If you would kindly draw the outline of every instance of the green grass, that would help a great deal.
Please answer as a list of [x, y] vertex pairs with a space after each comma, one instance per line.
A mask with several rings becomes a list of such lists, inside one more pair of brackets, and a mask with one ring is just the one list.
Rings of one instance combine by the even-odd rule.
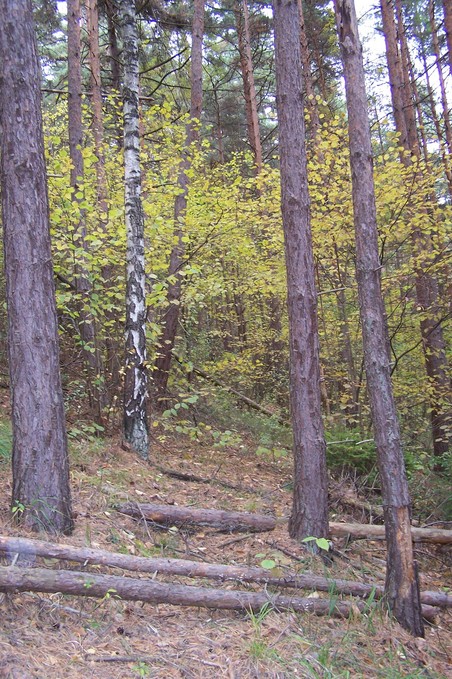
[[11, 460], [12, 448], [12, 436], [11, 425], [9, 421], [0, 421], [0, 465], [5, 465], [9, 464]]

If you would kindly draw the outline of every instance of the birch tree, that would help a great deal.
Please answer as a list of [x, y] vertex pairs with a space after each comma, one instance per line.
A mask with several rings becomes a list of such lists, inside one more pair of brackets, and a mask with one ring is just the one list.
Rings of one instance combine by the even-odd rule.
[[147, 459], [149, 446], [147, 417], [148, 383], [146, 361], [146, 315], [145, 282], [144, 217], [141, 198], [141, 182], [139, 120], [139, 80], [138, 39], [135, 0], [123, 0], [120, 4], [120, 21], [122, 28], [123, 54], [123, 95], [125, 188], [126, 249], [126, 331], [125, 346], [126, 350], [124, 394], [124, 438], [141, 457]]

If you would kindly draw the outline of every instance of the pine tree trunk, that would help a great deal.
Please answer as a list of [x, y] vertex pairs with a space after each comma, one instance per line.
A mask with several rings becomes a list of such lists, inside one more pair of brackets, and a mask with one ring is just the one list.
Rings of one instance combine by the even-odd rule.
[[155, 363], [154, 381], [156, 394], [160, 407], [164, 406], [166, 395], [173, 350], [176, 337], [180, 311], [182, 284], [180, 270], [183, 265], [185, 250], [185, 245], [183, 241], [185, 215], [187, 207], [189, 184], [188, 174], [191, 166], [191, 162], [189, 157], [190, 147], [198, 138], [198, 126], [201, 115], [202, 107], [202, 50], [204, 30], [204, 0], [195, 0], [192, 28], [191, 71], [191, 93], [190, 120], [186, 129], [186, 143], [179, 169], [178, 184], [179, 192], [175, 200], [174, 213], [174, 235], [177, 241], [171, 252], [168, 275], [170, 279], [167, 292], [167, 298], [168, 306], [163, 320], [164, 326], [160, 342], [159, 355]]
[[31, 0], [20, 2], [0, 0], [0, 59], [2, 74], [0, 80], [0, 127], [2, 131], [1, 176], [7, 307], [8, 311], [8, 342], [13, 433], [13, 481], [12, 506], [15, 517], [34, 530], [45, 530], [51, 533], [71, 533], [73, 526], [63, 397], [59, 369], [58, 329], [50, 241], [48, 202], [42, 124], [39, 60], [34, 32]]
[[284, 231], [287, 278], [290, 345], [290, 392], [294, 442], [294, 490], [292, 514], [289, 526], [290, 535], [297, 539], [309, 536], [328, 536], [328, 516], [327, 477], [324, 434], [321, 413], [320, 372], [315, 275], [312, 247], [303, 107], [303, 91], [300, 49], [300, 19], [297, 5], [289, 0], [277, 0], [273, 7], [275, 32], [275, 57], [282, 199], [282, 214]]
[[138, 39], [136, 21], [135, 0], [122, 0], [120, 8], [123, 44], [124, 83], [123, 89], [124, 141], [125, 184], [125, 209], [127, 240], [126, 299], [126, 334], [125, 349], [126, 353], [124, 395], [124, 438], [141, 457], [147, 459], [149, 446], [148, 435], [147, 410], [148, 391], [146, 359], [146, 311], [145, 288], [144, 223], [144, 218], [141, 199], [141, 181], [138, 98], [139, 86], [138, 53]]
[[109, 45], [109, 54], [111, 66], [111, 81], [112, 89], [119, 93], [121, 85], [120, 76], [120, 53], [117, 38], [117, 28], [116, 24], [117, 20], [117, 9], [115, 0], [105, 0], [105, 9], [107, 18]]
[[413, 556], [410, 521], [410, 500], [395, 404], [391, 383], [385, 314], [381, 289], [371, 138], [362, 52], [353, 0], [335, 0], [336, 18], [344, 70], [347, 105], [356, 245], [356, 264], [366, 372], [383, 498], [387, 547], [387, 571], [385, 591], [390, 606], [399, 622], [417, 637], [424, 634], [416, 565]]
[[246, 113], [248, 138], [258, 174], [261, 170], [263, 161], [262, 148], [260, 137], [259, 124], [255, 83], [251, 49], [251, 40], [249, 22], [249, 13], [247, 0], [235, 0], [234, 7], [234, 11], [236, 23], [240, 61], [243, 82]]
[[445, 81], [442, 69], [440, 49], [435, 16], [435, 7], [433, 1], [429, 0], [428, 6], [433, 48], [434, 51], [441, 97], [441, 101], [444, 121], [444, 128], [448, 152], [452, 157], [452, 133], [449, 109], [446, 90]]
[[310, 131], [314, 140], [320, 127], [320, 121], [318, 107], [315, 95], [311, 73], [311, 66], [308, 42], [305, 25], [302, 0], [297, 0], [300, 19], [300, 39], [301, 57], [303, 77], [306, 95], [306, 107], [309, 113], [308, 131]]
[[[86, 224], [84, 211], [80, 209], [80, 220], [75, 232], [74, 240], [78, 250], [75, 269], [75, 285], [79, 298], [80, 314], [79, 330], [82, 343], [84, 360], [87, 370], [88, 391], [94, 416], [99, 424], [102, 420], [102, 410], [105, 405], [103, 390], [100, 386], [103, 370], [101, 356], [96, 337], [96, 323], [90, 308], [92, 286], [87, 269], [86, 256], [88, 249], [86, 239]], [[81, 17], [80, 0], [68, 0], [67, 7], [68, 71], [68, 130], [70, 155], [72, 163], [71, 174], [71, 186], [73, 190], [73, 200], [80, 203], [84, 200], [76, 197], [78, 192], [84, 193], [83, 187], [84, 179], [84, 165], [82, 153], [83, 143], [82, 102], [81, 41], [80, 21]]]
[[445, 142], [443, 137], [443, 133], [437, 111], [433, 90], [430, 79], [429, 70], [424, 46], [421, 44], [421, 55], [424, 68], [428, 98], [432, 119], [435, 127], [437, 137], [441, 152], [441, 156], [449, 188], [449, 194], [452, 199], [452, 180], [451, 157], [451, 153], [447, 150]]
[[[106, 223], [108, 219], [108, 190], [105, 169], [103, 108], [99, 38], [99, 20], [97, 0], [86, 0], [88, 42], [89, 52], [91, 102], [92, 118], [92, 130], [94, 142], [94, 149], [97, 159], [96, 166], [96, 190], [100, 224], [102, 231], [106, 233]], [[99, 385], [99, 394], [102, 407], [106, 406], [110, 396], [111, 401], [114, 391], [118, 391], [121, 382], [120, 375], [121, 364], [119, 347], [116, 339], [113, 335], [116, 328], [116, 315], [114, 311], [107, 311], [106, 316], [108, 321], [107, 328], [107, 336], [105, 337], [106, 361], [109, 377], [109, 383], [107, 387], [105, 371], [100, 353], [98, 358], [100, 374], [103, 382]], [[104, 264], [101, 270], [106, 296], [114, 285], [112, 265]]]
[[447, 46], [448, 54], [448, 58], [449, 68], [452, 76], [452, 8], [450, 0], [443, 0], [444, 20], [444, 24], [446, 35]]
[[[440, 318], [438, 282], [423, 265], [425, 257], [431, 258], [433, 248], [430, 234], [417, 226], [413, 230], [412, 236], [414, 253], [416, 261], [415, 283], [417, 303], [423, 315], [420, 325], [426, 370], [431, 385], [430, 410], [434, 456], [442, 456], [449, 448], [447, 427], [450, 427], [450, 416], [442, 404], [443, 397], [450, 391], [450, 382], [447, 376], [447, 363], [444, 338]], [[396, 129], [399, 133], [403, 147], [410, 152], [415, 159], [419, 159], [419, 146], [409, 72], [409, 58], [403, 23], [402, 10], [399, 0], [395, 2], [398, 19], [398, 32], [396, 28], [393, 8], [391, 0], [381, 0], [381, 4], [392, 99]], [[404, 153], [400, 160], [407, 165], [413, 161]], [[400, 35], [401, 47], [399, 51], [396, 34]], [[428, 224], [428, 216], [425, 210], [425, 223]]]

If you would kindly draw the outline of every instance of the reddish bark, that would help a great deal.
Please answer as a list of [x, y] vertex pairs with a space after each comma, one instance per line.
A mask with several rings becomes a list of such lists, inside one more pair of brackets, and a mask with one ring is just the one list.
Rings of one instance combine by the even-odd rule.
[[272, 531], [276, 525], [276, 519], [270, 516], [251, 513], [206, 509], [197, 509], [188, 507], [148, 504], [127, 503], [116, 508], [120, 512], [136, 518], [143, 519], [165, 526], [175, 525], [180, 527], [201, 526], [211, 526], [226, 531]]
[[[99, 565], [118, 568], [134, 572], [171, 575], [193, 578], [206, 578], [223, 582], [230, 581], [265, 584], [274, 587], [302, 589], [309, 589], [346, 594], [365, 598], [373, 594], [378, 599], [385, 593], [382, 586], [319, 576], [311, 573], [299, 574], [285, 571], [283, 576], [275, 576], [271, 571], [258, 567], [253, 567], [215, 564], [178, 559], [141, 557], [89, 548], [82, 548], [21, 538], [0, 536], [0, 551], [12, 558], [16, 554], [24, 554], [43, 558], [64, 560], [93, 565]], [[427, 591], [421, 593], [421, 600], [424, 604], [446, 608], [452, 608], [452, 596], [442, 592], [433, 592]]]
[[288, 0], [277, 0], [274, 4], [275, 56], [282, 200], [281, 204], [285, 242], [290, 344], [290, 392], [294, 442], [294, 489], [292, 514], [289, 526], [290, 535], [297, 539], [309, 536], [321, 537], [328, 535], [328, 512], [326, 450], [321, 412], [319, 345], [317, 321], [317, 301], [310, 221], [309, 195], [307, 177], [306, 142], [303, 109], [303, 89], [300, 50], [300, 18], [297, 4]]
[[59, 343], [50, 239], [48, 201], [41, 110], [41, 81], [37, 48], [34, 32], [31, 0], [20, 2], [0, 0], [0, 125], [2, 132], [2, 152], [0, 156], [0, 168], [7, 306], [8, 310], [8, 344], [13, 435], [12, 465], [13, 469], [12, 502], [16, 517], [34, 530], [70, 533], [73, 527], [63, 396], [59, 368]]
[[258, 110], [251, 49], [251, 40], [249, 22], [249, 13], [247, 0], [235, 0], [234, 9], [237, 30], [239, 54], [244, 90], [248, 138], [258, 173], [261, 171], [263, 162], [259, 126]]
[[[224, 590], [156, 582], [148, 579], [141, 579], [64, 570], [57, 571], [45, 569], [11, 567], [0, 567], [0, 592], [35, 591], [50, 593], [60, 592], [67, 595], [100, 598], [110, 597], [125, 600], [141, 601], [157, 604], [167, 604], [225, 610], [249, 611], [260, 612], [263, 606], [270, 605], [276, 612], [283, 611], [310, 612], [316, 615], [332, 615], [338, 617], [348, 617], [356, 612], [367, 609], [365, 602], [334, 602], [329, 599], [302, 598], [239, 590]], [[432, 613], [426, 606], [427, 615]]]
[[372, 151], [362, 52], [355, 9], [353, 0], [335, 0], [336, 19], [344, 71], [347, 106], [356, 247], [356, 266], [365, 364], [383, 498], [387, 547], [387, 570], [385, 592], [389, 605], [398, 621], [415, 636], [424, 636], [417, 570], [413, 555], [410, 520], [410, 500], [398, 422], [390, 375], [388, 337], [381, 287]]

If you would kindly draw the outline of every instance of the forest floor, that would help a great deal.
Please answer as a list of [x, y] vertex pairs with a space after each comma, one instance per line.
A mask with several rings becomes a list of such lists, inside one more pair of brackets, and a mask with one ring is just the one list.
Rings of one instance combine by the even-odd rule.
[[[441, 612], [434, 626], [427, 626], [425, 640], [411, 638], [387, 613], [382, 604], [368, 615], [355, 615], [348, 620], [267, 610], [255, 615], [232, 612], [128, 602], [106, 597], [102, 600], [32, 593], [0, 594], [0, 676], [13, 679], [132, 678], [139, 677], [185, 678], [224, 677], [231, 679], [305, 677], [320, 678], [329, 677], [434, 678], [452, 676], [451, 610]], [[334, 561], [328, 566], [288, 537], [286, 525], [279, 525], [273, 532], [257, 534], [228, 534], [205, 528], [189, 532], [147, 527], [115, 511], [115, 505], [126, 500], [290, 515], [291, 460], [258, 457], [244, 446], [210, 448], [167, 436], [164, 441], [154, 441], [149, 464], [123, 449], [118, 438], [71, 445], [71, 471], [76, 528], [73, 535], [58, 541], [75, 546], [88, 546], [137, 555], [183, 558], [226, 564], [259, 565], [263, 559], [273, 559], [280, 568], [380, 584], [384, 582], [384, 542], [336, 540]], [[423, 545], [416, 549], [423, 589], [442, 590], [452, 586], [451, 555], [443, 548]], [[354, 495], [353, 483], [345, 476], [335, 481], [331, 501], [334, 520], [369, 521], [368, 513], [339, 500]], [[11, 489], [10, 463], [0, 463], [0, 518], [2, 534], [34, 537], [13, 525], [9, 506]], [[161, 467], [201, 477], [208, 482], [178, 480], [161, 471]], [[58, 567], [55, 562], [46, 561], [47, 567]], [[187, 579], [178, 578], [178, 582], [194, 584]], [[219, 586], [205, 581], [203, 585]]]

